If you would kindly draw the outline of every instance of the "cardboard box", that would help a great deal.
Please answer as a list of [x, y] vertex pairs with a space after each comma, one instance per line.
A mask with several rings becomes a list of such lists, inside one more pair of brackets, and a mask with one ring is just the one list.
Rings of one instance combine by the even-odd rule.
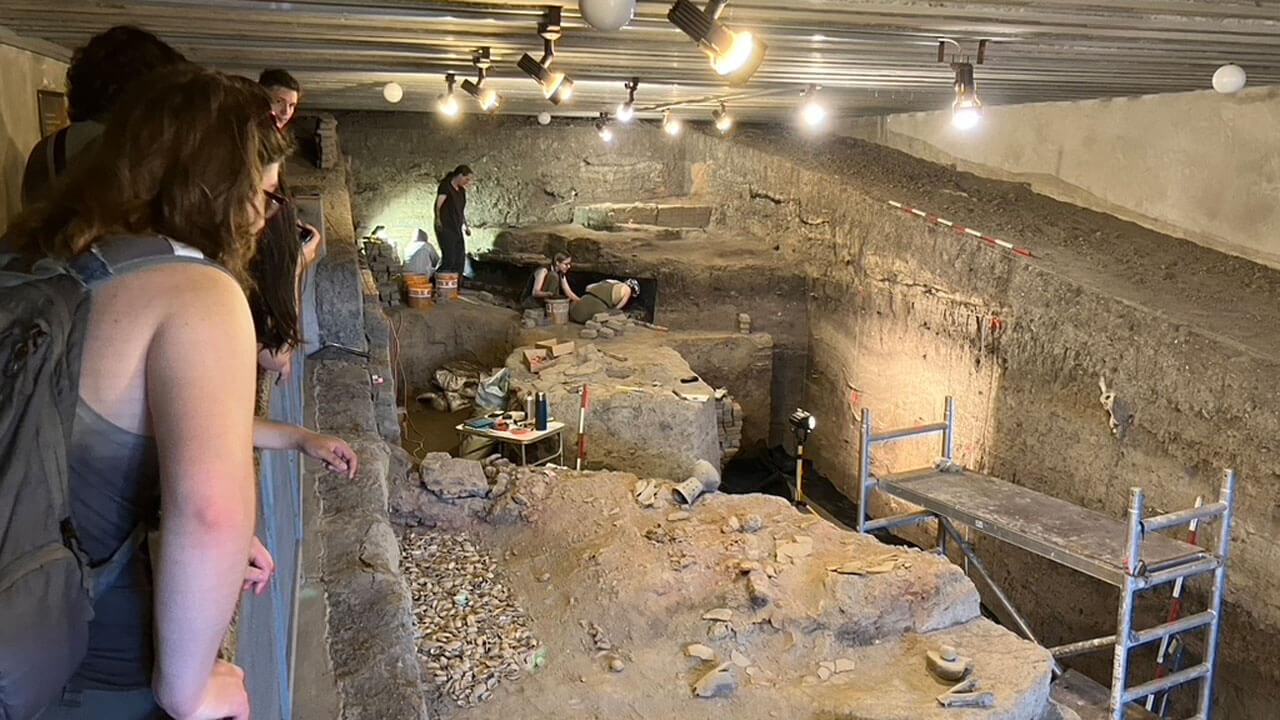
[[549, 351], [544, 348], [523, 349], [523, 355], [526, 365], [531, 372], [536, 372], [544, 367], [546, 363], [550, 358]]

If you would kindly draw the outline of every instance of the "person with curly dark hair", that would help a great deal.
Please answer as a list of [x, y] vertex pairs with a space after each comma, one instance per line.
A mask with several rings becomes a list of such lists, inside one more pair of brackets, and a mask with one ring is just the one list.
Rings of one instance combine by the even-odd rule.
[[115, 26], [95, 36], [75, 51], [66, 75], [68, 102], [68, 116], [72, 124], [41, 140], [29, 154], [22, 181], [23, 207], [31, 207], [47, 197], [74, 158], [83, 153], [90, 154], [99, 141], [109, 115], [131, 84], [155, 70], [185, 63], [186, 57], [150, 33], [135, 26]]

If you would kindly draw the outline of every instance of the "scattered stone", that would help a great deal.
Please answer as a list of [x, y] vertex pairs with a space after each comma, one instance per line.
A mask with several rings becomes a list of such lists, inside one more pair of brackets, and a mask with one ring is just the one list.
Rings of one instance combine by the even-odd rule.
[[606, 339], [615, 337], [617, 333], [612, 329], [607, 327], [603, 327], [597, 331], [598, 337]]
[[544, 583], [548, 581], [551, 577], [550, 573], [545, 572], [538, 575], [535, 579], [540, 583]]
[[611, 671], [615, 673], [621, 673], [625, 668], [625, 664], [618, 658], [615, 657], [609, 660], [608, 666]]
[[448, 453], [435, 452], [426, 454], [421, 466], [421, 480], [424, 487], [437, 496], [446, 500], [453, 500], [465, 498], [481, 498], [487, 496], [490, 491], [488, 479], [480, 462], [472, 460], [451, 457]]
[[959, 655], [957, 649], [949, 645], [942, 645], [936, 650], [926, 650], [926, 664], [930, 672], [942, 680], [955, 681], [963, 679], [972, 669], [973, 662], [971, 658]]
[[666, 518], [668, 522], [676, 522], [690, 519], [691, 515], [688, 511], [675, 511], [668, 514]]
[[653, 507], [656, 501], [659, 489], [655, 480], [640, 480], [635, 484], [633, 492], [635, 498], [638, 504], [642, 507]]
[[468, 538], [455, 532], [408, 532], [401, 541], [401, 561], [407, 586], [411, 593], [418, 634], [418, 659], [423, 669], [423, 677], [461, 707], [471, 707], [487, 701], [500, 681], [516, 679], [543, 666], [547, 654], [530, 632], [528, 619], [505, 584], [497, 580], [495, 560], [480, 552]]
[[612, 313], [607, 312], [596, 313], [591, 320], [597, 323], [602, 323], [608, 320], [612, 317]]
[[750, 560], [740, 560], [738, 564], [739, 571], [743, 573], [749, 573], [753, 571], [758, 571], [762, 569], [761, 565], [758, 561]]
[[765, 564], [763, 569], [766, 575], [771, 578], [776, 578], [778, 573], [776, 567], [771, 564]]
[[752, 604], [757, 609], [761, 609], [770, 605], [774, 600], [774, 594], [773, 585], [769, 577], [761, 570], [748, 571], [747, 578], [748, 594]]
[[735, 649], [731, 654], [731, 663], [736, 666], [744, 669], [751, 665], [750, 659], [743, 653]]
[[742, 525], [744, 531], [748, 533], [755, 533], [760, 531], [764, 526], [763, 520], [759, 515], [753, 514], [748, 514], [743, 518]]
[[715, 622], [708, 628], [708, 637], [713, 640], [719, 640], [729, 637], [732, 633], [732, 629], [728, 622]]
[[696, 682], [693, 688], [693, 693], [696, 697], [705, 698], [725, 697], [734, 693], [738, 687], [738, 682], [733, 670], [733, 666], [727, 663], [723, 663], [705, 674]]
[[602, 327], [601, 323], [595, 320], [589, 320], [584, 324], [584, 328], [598, 330]]
[[726, 608], [717, 608], [705, 612], [702, 616], [703, 620], [717, 621], [722, 622], [727, 622], [731, 620], [733, 615], [732, 609]]
[[730, 516], [726, 524], [725, 529], [725, 533], [732, 533], [740, 531], [742, 527], [739, 519], [735, 516]]
[[781, 563], [808, 556], [812, 552], [813, 548], [812, 543], [804, 543], [794, 542], [779, 545], [776, 550], [776, 560]]
[[521, 322], [522, 328], [527, 329], [531, 329], [537, 327], [537, 321], [529, 318], [524, 318]]
[[592, 328], [584, 328], [579, 332], [579, 336], [584, 339], [595, 339], [599, 337], [599, 330]]
[[840, 658], [835, 661], [834, 666], [835, 672], [838, 674], [853, 671], [855, 668], [855, 662], [846, 658]]
[[716, 653], [712, 648], [700, 643], [694, 643], [686, 646], [684, 650], [686, 656], [700, 659], [706, 661], [714, 661], [716, 657]]
[[819, 680], [825, 681], [829, 679], [833, 673], [832, 669], [824, 664], [819, 666], [817, 673]]

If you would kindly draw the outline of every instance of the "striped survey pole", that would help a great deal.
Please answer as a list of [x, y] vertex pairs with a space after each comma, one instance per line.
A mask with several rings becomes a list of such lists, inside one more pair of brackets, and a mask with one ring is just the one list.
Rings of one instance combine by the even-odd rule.
[[932, 224], [950, 228], [959, 233], [974, 237], [990, 245], [1006, 249], [1025, 257], [1035, 257], [1029, 250], [985, 234], [979, 231], [956, 223], [916, 208], [907, 206], [902, 203], [890, 200], [886, 204], [907, 213], [919, 217]]
[[581, 389], [581, 400], [579, 422], [578, 428], [579, 442], [578, 456], [576, 463], [576, 470], [582, 471], [582, 465], [586, 455], [585, 417], [588, 407], [589, 399], [589, 391], [588, 386], [584, 384]]

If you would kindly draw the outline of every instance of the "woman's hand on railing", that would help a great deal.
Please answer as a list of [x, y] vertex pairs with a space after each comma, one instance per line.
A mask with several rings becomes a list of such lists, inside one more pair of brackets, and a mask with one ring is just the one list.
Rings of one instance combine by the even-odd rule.
[[255, 535], [252, 542], [242, 591], [248, 591], [252, 589], [255, 594], [260, 595], [266, 590], [275, 569], [275, 563], [270, 553]]
[[304, 454], [315, 459], [320, 460], [329, 471], [346, 475], [350, 479], [354, 479], [358, 466], [358, 458], [355, 452], [345, 441], [335, 436], [327, 435], [306, 431], [300, 439], [297, 449]]

